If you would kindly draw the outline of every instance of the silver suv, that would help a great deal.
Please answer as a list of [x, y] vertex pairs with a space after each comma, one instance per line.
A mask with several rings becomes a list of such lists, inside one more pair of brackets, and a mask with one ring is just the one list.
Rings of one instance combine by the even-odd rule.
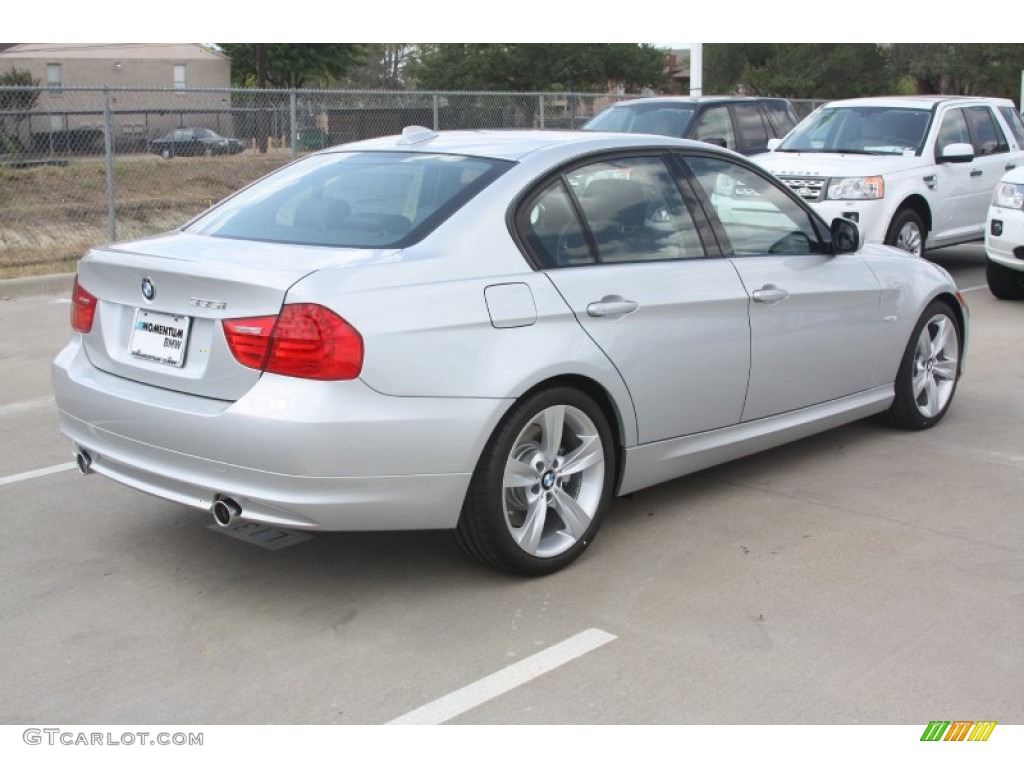
[[773, 142], [771, 152], [751, 158], [783, 181], [827, 221], [842, 215], [859, 223], [866, 241], [893, 245], [920, 256], [927, 249], [983, 239], [987, 209], [997, 182], [1006, 172], [1024, 164], [1024, 126], [1010, 99], [944, 96], [910, 96], [855, 99], [833, 102], [817, 110], [780, 142]]

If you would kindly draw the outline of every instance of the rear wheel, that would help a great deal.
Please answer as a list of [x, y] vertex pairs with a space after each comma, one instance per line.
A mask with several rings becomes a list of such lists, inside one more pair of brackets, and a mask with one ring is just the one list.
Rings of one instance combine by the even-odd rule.
[[527, 575], [543, 575], [555, 572], [575, 560], [592, 541], [600, 525], [611, 494], [614, 461], [612, 433], [602, 409], [588, 395], [566, 386], [538, 392], [515, 405], [493, 434], [480, 459], [469, 488], [455, 536], [464, 550], [490, 566]]
[[948, 410], [955, 392], [960, 372], [961, 330], [957, 319], [947, 304], [938, 300], [929, 305], [916, 326], [903, 356], [895, 383], [895, 397], [887, 415], [894, 424], [905, 429], [926, 429], [939, 422]]
[[920, 215], [912, 209], [904, 208], [897, 212], [891, 223], [885, 239], [885, 244], [897, 247], [919, 257], [924, 257], [925, 247], [926, 231]]
[[1024, 272], [1014, 270], [988, 259], [987, 261], [986, 272], [987, 282], [991, 292], [996, 298], [1006, 300], [1017, 300], [1024, 299]]

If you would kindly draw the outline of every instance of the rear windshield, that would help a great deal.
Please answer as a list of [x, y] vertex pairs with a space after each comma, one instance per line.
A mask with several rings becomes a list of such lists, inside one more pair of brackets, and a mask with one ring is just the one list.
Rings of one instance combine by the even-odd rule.
[[875, 154], [915, 155], [921, 152], [931, 117], [930, 111], [917, 108], [861, 107], [825, 107], [814, 113], [791, 132], [776, 151]]
[[685, 136], [688, 130], [696, 108], [691, 104], [670, 105], [655, 103], [649, 104], [638, 103], [611, 107], [596, 116], [584, 126], [583, 130], [655, 134], [679, 138]]
[[404, 247], [422, 238], [511, 165], [508, 161], [462, 156], [396, 152], [340, 152], [311, 156], [290, 165], [260, 181], [189, 225], [186, 232], [210, 236], [260, 241], [340, 247]]

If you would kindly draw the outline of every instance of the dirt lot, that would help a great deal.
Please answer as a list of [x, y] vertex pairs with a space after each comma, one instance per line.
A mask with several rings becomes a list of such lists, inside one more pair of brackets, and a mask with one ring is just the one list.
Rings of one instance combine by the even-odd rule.
[[[103, 158], [72, 160], [65, 167], [0, 168], [0, 279], [73, 270], [75, 262], [89, 247], [109, 241], [105, 165]], [[115, 161], [114, 183], [118, 241], [171, 230], [245, 184], [266, 174], [291, 160], [288, 151], [277, 150], [263, 156], [249, 151], [237, 156], [163, 159], [155, 156], [128, 157]]]

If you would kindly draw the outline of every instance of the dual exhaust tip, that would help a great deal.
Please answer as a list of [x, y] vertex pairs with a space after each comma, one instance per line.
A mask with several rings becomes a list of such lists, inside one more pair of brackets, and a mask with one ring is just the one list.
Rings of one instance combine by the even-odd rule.
[[225, 528], [230, 527], [241, 514], [241, 506], [232, 498], [224, 496], [217, 496], [211, 508], [212, 513], [214, 520], [218, 526]]
[[[242, 513], [241, 505], [231, 497], [217, 495], [211, 508], [212, 515], [217, 525], [226, 528], [231, 526]], [[75, 462], [80, 473], [84, 475], [93, 473], [91, 466], [93, 457], [84, 449], [80, 449], [75, 452]]]

